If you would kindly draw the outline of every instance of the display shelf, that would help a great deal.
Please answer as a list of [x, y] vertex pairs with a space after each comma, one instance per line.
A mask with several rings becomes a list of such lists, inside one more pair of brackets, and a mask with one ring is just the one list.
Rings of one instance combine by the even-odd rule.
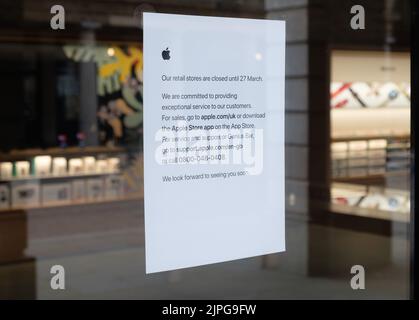
[[406, 223], [410, 223], [410, 214], [403, 213], [397, 212], [392, 212], [375, 209], [359, 208], [346, 205], [337, 204], [331, 203], [329, 208], [331, 212], [340, 214], [377, 219], [389, 221], [394, 221]]
[[42, 205], [26, 207], [18, 208], [0, 208], [0, 214], [4, 214], [20, 212], [30, 210], [51, 209], [55, 208], [84, 206], [87, 205], [102, 204], [118, 202], [126, 201], [139, 200], [143, 200], [143, 193], [133, 193], [131, 194], [123, 195], [123, 196], [91, 201], [86, 200], [86, 201], [75, 202], [63, 204], [47, 205]]
[[375, 178], [381, 176], [386, 176], [391, 173], [405, 172], [409, 170], [410, 164], [410, 136], [390, 137], [384, 139], [362, 137], [343, 139], [333, 139], [331, 149], [332, 176], [334, 181], [345, 179]]
[[84, 149], [77, 148], [46, 150], [42, 153], [34, 150], [11, 153], [5, 162], [0, 162], [0, 208], [2, 212], [13, 210], [25, 210], [37, 208], [60, 207], [68, 205], [94, 203], [106, 201], [114, 201], [120, 198], [125, 199], [125, 195], [140, 190], [140, 186], [132, 179], [138, 176], [133, 172], [138, 166], [138, 159], [128, 159], [128, 153], [119, 148], [111, 148], [96, 147]]
[[8, 210], [11, 209], [23, 209], [37, 207], [59, 206], [68, 204], [81, 202], [83, 203], [100, 201], [104, 199], [116, 199], [128, 193], [131, 189], [127, 184], [125, 177], [125, 173], [120, 170], [96, 173], [84, 173], [60, 175], [32, 176], [15, 178], [15, 177], [0, 182], [0, 209]]
[[392, 135], [384, 134], [376, 134], [372, 133], [367, 135], [357, 135], [356, 132], [353, 132], [352, 135], [342, 135], [331, 138], [333, 142], [344, 142], [351, 141], [370, 140], [383, 139], [388, 140], [392, 139], [396, 140], [400, 139], [403, 140], [410, 139], [410, 136], [405, 134], [396, 134]]
[[334, 177], [333, 181], [336, 182], [350, 182], [354, 180], [374, 180], [383, 179], [394, 176], [404, 175], [406, 174], [406, 170], [393, 170], [389, 171], [384, 172], [386, 173], [382, 173], [363, 175], [358, 175], [348, 176], [346, 175], [342, 177]]
[[15, 161], [28, 159], [36, 156], [40, 156], [47, 155], [53, 157], [77, 157], [87, 155], [97, 156], [103, 154], [109, 155], [112, 154], [122, 154], [126, 153], [126, 149], [119, 147], [107, 147], [103, 146], [93, 147], [88, 147], [76, 147], [58, 148], [38, 149], [16, 150], [12, 150], [6, 153], [0, 151], [0, 161]]
[[409, 222], [410, 218], [410, 195], [409, 191], [373, 186], [358, 185], [345, 183], [333, 183], [331, 193], [331, 208], [333, 212], [365, 217], [388, 220], [392, 221]]
[[14, 177], [7, 179], [0, 179], [0, 183], [18, 182], [33, 181], [39, 180], [46, 181], [61, 180], [79, 178], [90, 178], [107, 176], [112, 175], [118, 175], [122, 173], [120, 171], [116, 171], [114, 172], [92, 173], [86, 173], [67, 175], [69, 174], [63, 175], [56, 175], [38, 176], [18, 177]]

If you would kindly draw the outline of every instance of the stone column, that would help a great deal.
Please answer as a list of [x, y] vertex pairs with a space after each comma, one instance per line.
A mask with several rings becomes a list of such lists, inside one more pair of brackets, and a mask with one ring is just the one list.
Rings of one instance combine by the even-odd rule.
[[[85, 139], [86, 146], [96, 146], [98, 142], [97, 115], [97, 84], [96, 80], [97, 72], [95, 62], [80, 62], [80, 130], [86, 134], [86, 141]], [[95, 36], [94, 29], [88, 29], [82, 33], [82, 45], [93, 47], [95, 46]]]
[[[310, 102], [311, 84], [310, 79], [311, 75], [309, 55], [310, 51], [309, 40], [309, 5], [308, 0], [285, 0], [281, 1], [265, 0], [266, 19], [277, 19], [286, 21], [286, 60], [285, 103], [285, 155], [286, 193], [285, 197], [286, 203], [286, 225], [287, 247], [292, 249], [278, 256], [276, 263], [281, 267], [297, 273], [306, 273], [307, 259], [307, 223], [309, 215], [310, 201], [310, 177], [312, 169], [312, 163], [310, 159], [312, 153], [311, 144], [314, 140], [310, 138], [310, 128], [312, 128], [312, 110], [313, 106]], [[272, 257], [271, 265], [275, 263]], [[320, 158], [318, 162], [320, 166]]]

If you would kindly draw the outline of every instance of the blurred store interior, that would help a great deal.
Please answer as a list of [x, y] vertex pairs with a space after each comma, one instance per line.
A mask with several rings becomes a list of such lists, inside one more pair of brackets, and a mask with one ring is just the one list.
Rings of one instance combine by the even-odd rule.
[[[115, 0], [61, 0], [66, 12], [66, 29], [57, 31], [50, 28], [50, 9], [54, 0], [1, 0], [0, 5], [0, 240], [0, 298], [52, 299], [71, 298], [269, 298], [389, 298], [404, 299], [409, 297], [410, 267], [410, 180], [412, 176], [410, 138], [410, 1], [255, 0], [157, 0], [153, 1]], [[143, 80], [141, 15], [143, 11], [186, 14], [285, 20], [287, 24], [286, 75], [286, 223], [287, 249], [284, 253], [146, 276], [144, 270], [143, 178], [142, 146]], [[65, 264], [70, 280], [66, 291], [56, 292], [49, 287], [50, 265]], [[368, 273], [368, 288], [358, 293], [349, 287], [350, 267], [356, 264], [364, 265]], [[354, 31], [349, 27], [350, 9], [353, 4], [364, 5], [366, 13], [366, 29]]]

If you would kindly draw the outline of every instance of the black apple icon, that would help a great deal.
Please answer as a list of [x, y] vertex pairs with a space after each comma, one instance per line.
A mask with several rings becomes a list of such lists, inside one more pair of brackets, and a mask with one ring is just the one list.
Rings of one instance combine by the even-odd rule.
[[162, 51], [162, 58], [165, 60], [169, 60], [170, 58], [170, 51], [167, 47], [166, 49]]

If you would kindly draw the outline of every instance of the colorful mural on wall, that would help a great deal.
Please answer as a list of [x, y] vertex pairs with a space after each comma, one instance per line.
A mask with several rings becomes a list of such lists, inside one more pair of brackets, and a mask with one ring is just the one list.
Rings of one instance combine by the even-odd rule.
[[119, 144], [130, 145], [138, 145], [142, 131], [143, 107], [142, 89], [143, 85], [142, 78], [143, 63], [142, 54], [142, 50], [138, 47], [128, 46], [124, 47], [116, 46], [104, 47], [106, 46], [79, 46], [68, 45], [63, 47], [64, 52], [67, 58], [77, 62], [95, 62], [97, 66], [97, 86], [98, 104], [97, 109], [99, 136], [100, 142], [105, 145]]

